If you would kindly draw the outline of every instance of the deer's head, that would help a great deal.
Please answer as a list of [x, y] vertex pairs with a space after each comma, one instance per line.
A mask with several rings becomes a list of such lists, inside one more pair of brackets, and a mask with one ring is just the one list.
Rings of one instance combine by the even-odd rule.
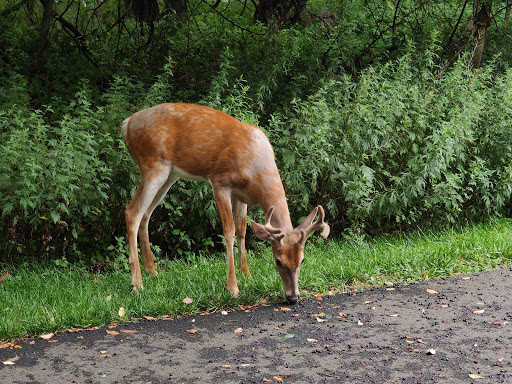
[[[266, 221], [264, 225], [258, 224], [251, 220], [251, 225], [255, 234], [259, 239], [269, 241], [271, 245], [276, 266], [284, 285], [285, 296], [290, 304], [295, 304], [299, 297], [298, 280], [300, 269], [304, 261], [304, 248], [307, 237], [312, 233], [318, 229], [322, 229], [321, 237], [324, 239], [329, 235], [330, 229], [329, 225], [324, 222], [325, 214], [322, 206], [317, 206], [304, 220], [298, 227], [289, 231], [285, 231], [280, 228], [275, 228], [270, 224], [275, 207], [270, 207], [266, 215]], [[318, 213], [318, 219], [313, 222], [313, 220]]]

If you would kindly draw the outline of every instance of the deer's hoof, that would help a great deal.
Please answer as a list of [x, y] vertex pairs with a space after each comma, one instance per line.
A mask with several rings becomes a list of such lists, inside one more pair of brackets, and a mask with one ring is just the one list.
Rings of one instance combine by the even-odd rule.
[[232, 296], [236, 298], [236, 296], [237, 298], [239, 294], [239, 290], [238, 287], [228, 287], [228, 290]]

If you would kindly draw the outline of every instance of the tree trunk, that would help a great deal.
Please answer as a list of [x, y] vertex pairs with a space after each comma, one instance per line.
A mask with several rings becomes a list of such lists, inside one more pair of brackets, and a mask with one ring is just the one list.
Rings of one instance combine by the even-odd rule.
[[[305, 7], [307, 0], [259, 0], [256, 6], [253, 20], [262, 22], [264, 24], [268, 24], [274, 16], [279, 26], [289, 23], [297, 23], [300, 21], [300, 17]], [[289, 14], [293, 11], [293, 14]]]
[[130, 13], [134, 15], [135, 19], [139, 22], [152, 23], [159, 20], [160, 15], [159, 8], [157, 0], [125, 0], [125, 5], [130, 11]]
[[507, 3], [504, 20], [503, 25], [506, 27], [508, 24], [510, 20], [510, 16], [512, 7], [512, 0], [508, 0]]
[[491, 15], [490, 16], [492, 0], [487, 2], [482, 2], [481, 7], [475, 18], [473, 31], [474, 31], [473, 35], [475, 39], [475, 46], [472, 61], [473, 68], [476, 69], [480, 67], [486, 40], [486, 33], [492, 22]]
[[53, 14], [53, 10], [54, 0], [41, 0], [43, 7], [43, 14], [40, 29], [39, 41], [38, 41], [34, 56], [32, 60], [32, 72], [37, 72], [45, 65], [46, 61], [46, 50], [48, 46], [50, 35], [51, 25], [51, 21]]

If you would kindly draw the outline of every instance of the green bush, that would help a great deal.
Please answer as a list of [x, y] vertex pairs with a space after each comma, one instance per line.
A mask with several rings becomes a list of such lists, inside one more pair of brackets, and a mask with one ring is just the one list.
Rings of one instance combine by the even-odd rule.
[[58, 255], [63, 258], [76, 256], [101, 244], [107, 236], [112, 236], [111, 223], [119, 221], [119, 216], [113, 208], [119, 195], [112, 187], [112, 178], [117, 172], [113, 166], [120, 154], [117, 150], [118, 130], [111, 132], [101, 119], [105, 110], [90, 105], [89, 85], [85, 82], [60, 119], [55, 120], [50, 105], [44, 110], [29, 111], [16, 105], [0, 112], [0, 123], [2, 127], [0, 159], [0, 196], [2, 240], [2, 248], [6, 248], [8, 254], [17, 253], [28, 255]]
[[[139, 184], [138, 170], [122, 142], [120, 128], [122, 121], [137, 110], [165, 101], [184, 101], [200, 103], [222, 110], [246, 122], [261, 126], [272, 142], [289, 201], [292, 219], [295, 224], [317, 204], [324, 204], [335, 237], [344, 229], [389, 230], [433, 223], [450, 223], [509, 213], [512, 188], [512, 71], [500, 72], [501, 65], [492, 63], [475, 72], [469, 69], [469, 58], [463, 57], [447, 68], [437, 56], [435, 44], [420, 54], [411, 46], [410, 53], [386, 64], [375, 64], [356, 75], [348, 75], [334, 65], [324, 74], [320, 70], [324, 64], [315, 59], [326, 46], [310, 50], [320, 29], [302, 35], [295, 31], [285, 30], [268, 38], [267, 67], [254, 69], [251, 61], [258, 50], [255, 44], [247, 47], [247, 62], [229, 48], [220, 51], [215, 64], [196, 90], [185, 88], [176, 77], [177, 63], [170, 57], [150, 85], [130, 76], [114, 76], [107, 90], [101, 91], [92, 82], [82, 81], [70, 102], [55, 96], [47, 106], [36, 109], [31, 106], [30, 84], [23, 76], [8, 72], [3, 78], [11, 92], [0, 92], [0, 248], [10, 260], [20, 255], [47, 258], [60, 265], [78, 261], [84, 265], [110, 263], [118, 268], [126, 254], [124, 211]], [[151, 238], [157, 258], [187, 255], [199, 250], [222, 249], [221, 231], [210, 184], [178, 180], [153, 216], [150, 225]], [[261, 211], [255, 210], [250, 213], [261, 221]]]
[[350, 223], [373, 229], [433, 222], [446, 223], [503, 214], [509, 209], [511, 192], [512, 137], [510, 127], [512, 123], [511, 71], [501, 74], [494, 72], [493, 65], [479, 71], [470, 71], [466, 57], [461, 59], [450, 69], [438, 68], [428, 58], [431, 52], [426, 52], [425, 56], [414, 60], [412, 54], [385, 65], [372, 67], [362, 72], [358, 79], [346, 77], [326, 82], [321, 89], [307, 99], [297, 99], [284, 115], [276, 117], [271, 125], [274, 141], [279, 143], [277, 151], [286, 186], [293, 203], [304, 209], [320, 202], [326, 205], [335, 222], [347, 227]]

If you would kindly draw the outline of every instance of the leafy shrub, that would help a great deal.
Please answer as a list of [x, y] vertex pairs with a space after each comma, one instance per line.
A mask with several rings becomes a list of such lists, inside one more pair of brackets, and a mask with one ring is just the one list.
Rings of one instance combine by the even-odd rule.
[[[512, 188], [512, 71], [499, 72], [493, 64], [472, 72], [465, 56], [449, 68], [439, 65], [435, 43], [420, 55], [411, 46], [410, 53], [386, 64], [376, 64], [352, 77], [333, 65], [325, 74], [320, 69], [324, 66], [314, 58], [326, 47], [317, 47], [315, 55], [310, 51], [319, 30], [301, 36], [297, 31], [285, 30], [269, 38], [270, 47], [248, 46], [246, 63], [229, 48], [223, 49], [198, 89], [186, 89], [174, 76], [180, 65], [169, 58], [151, 84], [147, 85], [130, 76], [115, 76], [107, 90], [99, 94], [94, 84], [82, 81], [70, 102], [54, 97], [48, 106], [32, 109], [28, 80], [14, 73], [2, 77], [12, 92], [0, 92], [0, 247], [9, 258], [19, 255], [45, 257], [62, 266], [79, 260], [84, 265], [107, 262], [119, 268], [126, 255], [124, 212], [139, 182], [138, 169], [126, 150], [120, 134], [121, 121], [136, 111], [160, 102], [188, 101], [211, 106], [264, 129], [273, 145], [295, 224], [317, 204], [324, 204], [335, 237], [343, 229], [385, 230], [441, 222], [447, 223], [509, 213]], [[150, 225], [151, 237], [157, 257], [186, 256], [197, 250], [222, 249], [219, 221], [209, 184], [178, 180], [153, 215]], [[252, 60], [263, 48], [268, 50], [265, 68], [253, 68]], [[261, 220], [262, 211], [256, 210], [251, 213]]]
[[436, 67], [429, 58], [433, 52], [426, 52], [424, 56], [416, 59], [409, 55], [386, 65], [372, 67], [362, 72], [358, 80], [347, 77], [326, 82], [322, 88], [305, 100], [296, 100], [285, 114], [276, 118], [272, 124], [272, 137], [279, 142], [278, 154], [287, 189], [292, 198], [292, 203], [304, 208], [323, 201], [337, 222], [345, 226], [350, 223], [369, 228], [401, 226], [431, 222], [449, 222], [506, 213], [510, 203], [510, 165], [512, 159], [510, 125], [512, 120], [511, 71], [501, 76], [495, 73], [492, 66], [477, 72], [469, 71], [466, 57], [461, 59], [449, 70]]
[[0, 112], [2, 129], [0, 160], [0, 189], [1, 229], [6, 236], [2, 238], [9, 252], [28, 254], [57, 254], [64, 256], [70, 253], [80, 253], [79, 249], [93, 248], [102, 230], [108, 229], [112, 214], [110, 210], [112, 169], [106, 163], [112, 159], [112, 152], [115, 148], [115, 139], [108, 131], [103, 130], [99, 117], [103, 110], [93, 108], [89, 100], [88, 87], [85, 82], [62, 118], [54, 124], [49, 124], [53, 109], [27, 111], [15, 106]]

